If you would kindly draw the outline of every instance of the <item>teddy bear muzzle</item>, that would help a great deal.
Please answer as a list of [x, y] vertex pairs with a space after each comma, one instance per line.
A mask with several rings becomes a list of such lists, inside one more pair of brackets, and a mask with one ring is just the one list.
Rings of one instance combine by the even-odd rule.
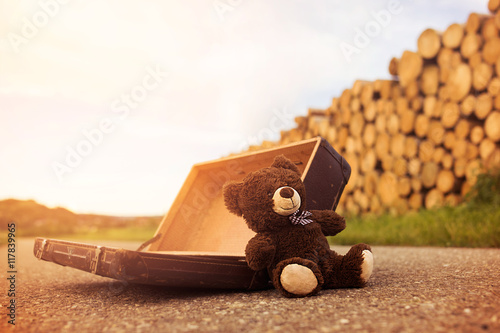
[[297, 191], [293, 188], [288, 186], [284, 186], [279, 188], [274, 192], [273, 199], [274, 203], [273, 207], [273, 211], [280, 215], [284, 216], [288, 216], [292, 214], [299, 209], [301, 204], [301, 200], [300, 196]]

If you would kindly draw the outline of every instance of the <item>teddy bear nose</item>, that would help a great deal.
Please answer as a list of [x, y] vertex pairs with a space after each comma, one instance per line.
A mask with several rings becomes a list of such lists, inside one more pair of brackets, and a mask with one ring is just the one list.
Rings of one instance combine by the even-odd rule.
[[280, 196], [284, 198], [292, 198], [294, 196], [294, 192], [292, 188], [290, 187], [285, 187], [280, 190]]

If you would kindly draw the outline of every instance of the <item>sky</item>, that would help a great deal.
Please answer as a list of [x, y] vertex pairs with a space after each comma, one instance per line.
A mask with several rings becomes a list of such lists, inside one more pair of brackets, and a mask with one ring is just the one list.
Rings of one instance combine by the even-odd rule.
[[317, 0], [209, 0], [128, 1], [39, 0], [35, 1], [0, 1], [0, 198], [33, 199], [50, 207], [61, 206], [77, 212], [127, 216], [165, 214], [181, 187], [192, 165], [236, 153], [263, 140], [279, 140], [280, 132], [294, 127], [294, 117], [307, 114], [308, 108], [325, 108], [357, 79], [370, 80], [389, 78], [388, 65], [391, 58], [400, 56], [404, 50], [416, 50], [417, 38], [426, 27], [444, 31], [451, 23], [465, 23], [470, 12], [487, 13], [487, 0], [361, 0], [357, 1]]

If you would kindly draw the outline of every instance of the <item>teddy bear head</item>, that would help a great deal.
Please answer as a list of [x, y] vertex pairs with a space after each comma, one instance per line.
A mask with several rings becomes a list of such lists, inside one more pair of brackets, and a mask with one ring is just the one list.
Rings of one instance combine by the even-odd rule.
[[277, 230], [290, 224], [289, 216], [299, 210], [301, 211], [305, 209], [305, 187], [302, 181], [300, 172], [295, 164], [283, 155], [279, 155], [274, 160], [273, 164], [269, 167], [252, 172], [245, 176], [242, 181], [232, 181], [225, 184], [223, 190], [225, 204], [229, 211], [239, 216], [243, 216], [249, 228], [255, 232], [260, 232]]

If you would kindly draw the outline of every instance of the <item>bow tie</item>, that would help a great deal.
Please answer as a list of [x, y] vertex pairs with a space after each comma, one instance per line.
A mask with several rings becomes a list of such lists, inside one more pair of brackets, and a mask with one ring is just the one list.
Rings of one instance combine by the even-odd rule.
[[293, 225], [299, 225], [297, 224], [304, 225], [314, 222], [312, 221], [314, 220], [306, 218], [312, 215], [312, 213], [308, 211], [303, 211], [301, 212], [298, 210], [288, 217]]

